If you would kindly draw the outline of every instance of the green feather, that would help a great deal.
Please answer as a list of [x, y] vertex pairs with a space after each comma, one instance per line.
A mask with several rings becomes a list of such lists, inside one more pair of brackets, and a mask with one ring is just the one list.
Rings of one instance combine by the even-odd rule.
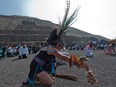
[[62, 23], [60, 19], [59, 26], [60, 24], [60, 29], [58, 33], [59, 36], [65, 33], [66, 29], [70, 27], [77, 19], [78, 12], [80, 8], [79, 6], [77, 7], [73, 13], [69, 16], [68, 15], [70, 7], [70, 0], [67, 0], [66, 3], [66, 7], [64, 16], [62, 21]]

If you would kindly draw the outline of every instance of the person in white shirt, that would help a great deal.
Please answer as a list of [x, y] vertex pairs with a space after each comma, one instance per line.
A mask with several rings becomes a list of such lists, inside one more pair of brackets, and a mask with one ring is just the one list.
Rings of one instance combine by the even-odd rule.
[[13, 49], [10, 45], [7, 50], [7, 57], [14, 57], [13, 50]]
[[19, 48], [19, 59], [23, 58], [27, 58], [28, 50], [27, 46], [26, 45], [25, 43], [24, 45]]

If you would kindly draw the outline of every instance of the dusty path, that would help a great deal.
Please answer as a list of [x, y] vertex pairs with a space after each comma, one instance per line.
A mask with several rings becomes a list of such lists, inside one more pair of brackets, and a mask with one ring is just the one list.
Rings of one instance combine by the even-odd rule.
[[[67, 65], [66, 64], [58, 66], [56, 72], [59, 73], [65, 74], [69, 74], [77, 76], [78, 80], [77, 81], [73, 81], [57, 78], [55, 78], [55, 84], [51, 87], [116, 87], [116, 56], [105, 55], [101, 53], [103, 52], [101, 51], [94, 51], [94, 58], [89, 58], [88, 64], [90, 65], [95, 74], [99, 81], [99, 84], [97, 86], [93, 86], [88, 83], [86, 77], [85, 70], [80, 70], [76, 67], [75, 66], [71, 68]], [[17, 55], [16, 57], [6, 58], [4, 59], [6, 60], [0, 60], [0, 87], [31, 87], [30, 85], [26, 86], [22, 85], [22, 82], [26, 80], [29, 69], [29, 65], [31, 61], [34, 54], [31, 55], [30, 54], [28, 59], [23, 59], [17, 60]], [[79, 56], [83, 55], [83, 51], [70, 51], [70, 55], [72, 53], [77, 55]], [[41, 85], [36, 85], [33, 87], [47, 87], [40, 84]]]

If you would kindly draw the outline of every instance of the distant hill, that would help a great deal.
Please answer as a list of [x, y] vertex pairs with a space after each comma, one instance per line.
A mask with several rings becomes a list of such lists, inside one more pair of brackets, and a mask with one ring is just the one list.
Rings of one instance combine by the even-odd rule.
[[[46, 20], [43, 20], [36, 18], [24, 16], [19, 16], [13, 15], [15, 16], [10, 16], [0, 15], [0, 44], [9, 44], [24, 43], [24, 42], [27, 43], [44, 43], [48, 37], [50, 33], [56, 26], [56, 24]], [[76, 42], [81, 41], [87, 42], [88, 40], [95, 39], [99, 39], [97, 40], [102, 39], [109, 40], [109, 39], [98, 35], [94, 35], [80, 30], [72, 27], [68, 28], [68, 31], [71, 31], [67, 33], [65, 39], [66, 43]]]
[[96, 35], [83, 31], [82, 30], [71, 27], [70, 29], [69, 27], [69, 31], [71, 31], [67, 33], [68, 36], [72, 36], [81, 37], [94, 37], [98, 39], [99, 40], [103, 39], [108, 40], [110, 40], [108, 38], [98, 35]]

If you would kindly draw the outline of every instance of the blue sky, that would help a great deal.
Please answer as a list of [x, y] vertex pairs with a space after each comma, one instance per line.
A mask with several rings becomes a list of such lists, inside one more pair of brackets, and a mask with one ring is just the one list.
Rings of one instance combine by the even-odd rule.
[[[81, 8], [78, 15], [78, 19], [73, 25], [73, 27], [77, 28], [84, 31], [94, 34], [104, 36], [108, 38], [112, 39], [116, 38], [116, 0], [70, 0], [71, 2], [71, 8], [70, 12], [74, 11], [75, 9], [78, 5], [82, 7]], [[62, 18], [64, 13], [65, 5], [65, 1], [67, 0], [0, 0], [0, 15], [18, 15], [27, 16], [36, 17], [40, 19], [47, 20], [51, 21], [55, 23], [58, 23], [58, 17]]]
[[24, 14], [23, 7], [24, 9], [24, 3], [20, 0], [0, 0], [0, 14], [7, 15], [19, 14], [20, 15]]

